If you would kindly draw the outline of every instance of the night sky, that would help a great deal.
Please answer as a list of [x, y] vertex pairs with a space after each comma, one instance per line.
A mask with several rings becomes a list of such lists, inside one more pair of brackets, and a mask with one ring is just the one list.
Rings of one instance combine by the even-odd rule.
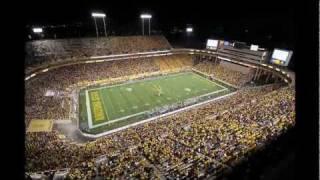
[[[209, 38], [213, 38], [244, 41], [249, 44], [254, 43], [271, 48], [275, 45], [282, 48], [294, 49], [295, 8], [293, 3], [274, 1], [257, 1], [247, 2], [229, 1], [223, 0], [217, 1], [213, 0], [209, 1], [171, 1], [167, 0], [146, 2], [130, 0], [126, 1], [97, 1], [87, 0], [77, 1], [67, 0], [63, 1], [59, 0], [50, 2], [40, 1], [32, 1], [28, 4], [27, 13], [26, 25], [54, 25], [65, 24], [70, 25], [78, 23], [82, 24], [74, 30], [54, 30], [66, 33], [76, 31], [79, 37], [90, 36], [94, 36], [95, 31], [91, 14], [92, 11], [101, 10], [107, 14], [107, 24], [108, 34], [121, 35], [135, 35], [141, 33], [141, 22], [139, 18], [140, 13], [145, 11], [152, 13], [152, 29], [164, 35], [171, 41], [171, 39], [181, 39], [185, 38], [183, 34], [173, 34], [169, 32], [175, 28], [184, 30], [187, 24], [192, 24], [194, 30], [193, 37], [189, 37], [190, 41], [193, 40], [200, 44]], [[69, 36], [75, 36], [74, 34]]]

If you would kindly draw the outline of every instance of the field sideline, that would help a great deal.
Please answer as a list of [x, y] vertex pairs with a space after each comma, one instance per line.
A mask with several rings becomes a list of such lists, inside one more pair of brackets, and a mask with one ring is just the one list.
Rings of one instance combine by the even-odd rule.
[[134, 81], [122, 84], [99, 87], [80, 91], [80, 119], [83, 125], [87, 120], [87, 129], [103, 129], [104, 126], [108, 130], [130, 124], [145, 119], [148, 113], [171, 108], [175, 107], [179, 104], [181, 108], [186, 101], [196, 98], [206, 98], [212, 96], [228, 94], [231, 91], [220, 83], [216, 83], [193, 72], [186, 72], [182, 73], [174, 74], [163, 76], [159, 76], [154, 78]]

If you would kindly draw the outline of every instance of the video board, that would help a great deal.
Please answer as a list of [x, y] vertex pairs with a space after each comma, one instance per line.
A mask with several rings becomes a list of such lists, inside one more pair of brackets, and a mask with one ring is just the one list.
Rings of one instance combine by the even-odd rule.
[[253, 45], [253, 43], [250, 47], [250, 50], [254, 51], [258, 51], [259, 46], [257, 45]]
[[206, 44], [207, 49], [213, 49], [213, 50], [217, 49], [219, 41], [219, 40], [208, 39], [207, 42], [207, 46]]
[[279, 65], [282, 66], [287, 66], [289, 63], [293, 52], [291, 51], [278, 49], [274, 49], [273, 54], [272, 52], [271, 61], [269, 61], [273, 64]]

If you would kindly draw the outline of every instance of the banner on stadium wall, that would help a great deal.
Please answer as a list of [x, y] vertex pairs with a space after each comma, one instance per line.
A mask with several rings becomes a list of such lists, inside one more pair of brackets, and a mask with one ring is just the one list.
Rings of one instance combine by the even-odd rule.
[[51, 97], [55, 96], [60, 97], [58, 96], [62, 97], [60, 96], [65, 96], [66, 93], [62, 91], [59, 91], [47, 90], [45, 94], [46, 97]]
[[29, 124], [27, 132], [51, 132], [52, 130], [53, 124], [53, 120], [47, 120], [33, 119], [35, 120], [31, 120], [31, 122]]

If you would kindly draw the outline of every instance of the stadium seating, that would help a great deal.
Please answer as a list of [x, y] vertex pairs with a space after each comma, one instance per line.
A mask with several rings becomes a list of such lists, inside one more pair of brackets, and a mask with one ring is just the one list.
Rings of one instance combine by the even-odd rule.
[[[272, 140], [295, 124], [295, 89], [280, 83], [254, 87], [245, 85], [251, 78], [251, 70], [245, 73], [206, 60], [201, 61], [195, 65], [191, 55], [173, 55], [172, 56], [110, 61], [106, 62], [86, 64], [76, 64], [51, 70], [27, 81], [25, 85], [25, 122], [27, 126], [32, 119], [42, 119], [65, 120], [69, 119], [72, 97], [70, 97], [68, 88], [82, 82], [91, 82], [158, 72], [163, 72], [193, 68], [211, 75], [216, 78], [240, 87], [235, 94], [179, 113], [133, 127], [99, 138], [94, 141], [79, 144], [67, 139], [61, 138], [61, 132], [54, 128], [52, 132], [26, 133], [26, 171], [32, 173], [40, 173], [46, 171], [54, 172], [58, 170], [68, 168], [68, 172], [66, 176], [70, 179], [92, 179], [96, 177], [103, 177], [111, 179], [160, 179], [164, 177], [170, 179], [182, 179], [186, 177], [192, 179], [209, 178], [222, 172], [231, 167], [234, 161], [240, 161], [254, 149]], [[28, 58], [33, 60], [28, 65], [49, 60], [58, 61], [67, 57], [76, 58], [117, 53], [128, 53], [171, 48], [170, 44], [161, 36], [157, 36], [150, 38], [136, 36], [130, 37], [72, 40], [56, 40], [32, 42], [27, 44]], [[49, 92], [54, 92], [52, 96], [48, 96]]]
[[[236, 95], [187, 112], [132, 128], [102, 138], [82, 146], [59, 141], [58, 132], [27, 134], [26, 147], [27, 171], [41, 171], [50, 169], [71, 168], [69, 177], [90, 178], [97, 176], [120, 177], [140, 177], [148, 178], [158, 176], [153, 166], [157, 167], [164, 176], [175, 178], [187, 176], [196, 178], [216, 173], [217, 168], [223, 170], [224, 166], [229, 165], [229, 159], [241, 157], [253, 148], [275, 137], [283, 131], [294, 124], [294, 91], [287, 87], [278, 89], [274, 86], [268, 86], [264, 88], [244, 89]], [[98, 165], [94, 162], [98, 156], [104, 156], [108, 164]], [[138, 170], [132, 172], [132, 168]]]
[[205, 60], [201, 62], [194, 66], [194, 68], [198, 70], [206, 73], [212, 75], [218, 79], [225, 81], [229, 83], [237, 86], [241, 86], [248, 82], [252, 76], [252, 73], [254, 72], [251, 71], [245, 74], [239, 71], [232, 70], [218, 64], [215, 64], [207, 60]]
[[168, 43], [167, 39], [162, 36], [152, 36], [148, 37], [144, 36], [124, 36], [122, 37], [92, 38], [72, 39], [51, 40], [47, 40], [35, 41], [27, 42], [25, 47], [26, 53], [26, 58], [25, 63], [28, 68], [41, 65], [46, 64], [70, 60], [75, 60], [83, 58], [87, 58], [93, 56], [100, 56], [114, 54], [119, 54], [139, 52], [148, 51], [159, 50], [172, 49], [171, 45]]

